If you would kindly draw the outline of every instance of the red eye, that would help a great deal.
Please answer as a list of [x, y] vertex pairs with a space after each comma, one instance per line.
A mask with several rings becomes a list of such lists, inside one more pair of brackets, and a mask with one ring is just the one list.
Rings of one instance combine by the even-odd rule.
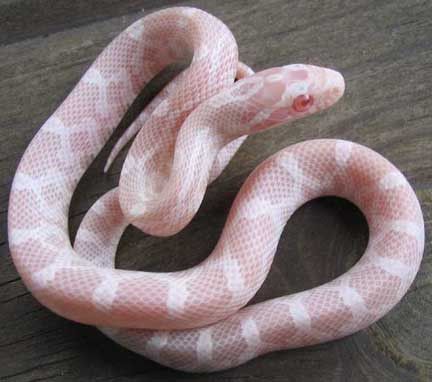
[[294, 110], [298, 112], [304, 112], [308, 110], [313, 103], [313, 97], [309, 95], [299, 95], [294, 99], [293, 106]]

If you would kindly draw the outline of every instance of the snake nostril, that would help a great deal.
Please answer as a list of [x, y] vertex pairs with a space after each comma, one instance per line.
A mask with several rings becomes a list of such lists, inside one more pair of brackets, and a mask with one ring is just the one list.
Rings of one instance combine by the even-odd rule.
[[293, 107], [295, 111], [300, 112], [304, 112], [308, 110], [312, 105], [314, 100], [313, 101], [313, 96], [305, 94], [307, 95], [300, 95], [295, 98], [293, 102]]

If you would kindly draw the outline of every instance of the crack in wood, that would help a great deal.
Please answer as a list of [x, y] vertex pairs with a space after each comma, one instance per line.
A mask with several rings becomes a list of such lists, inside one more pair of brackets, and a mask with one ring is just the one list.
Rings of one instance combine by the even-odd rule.
[[50, 362], [43, 363], [39, 365], [28, 368], [19, 372], [14, 373], [2, 376], [0, 375], [1, 380], [2, 382], [17, 376], [27, 374], [35, 370], [46, 367], [47, 366], [51, 366], [68, 361], [79, 358], [81, 356], [77, 355], [76, 356], [68, 357], [63, 359]]

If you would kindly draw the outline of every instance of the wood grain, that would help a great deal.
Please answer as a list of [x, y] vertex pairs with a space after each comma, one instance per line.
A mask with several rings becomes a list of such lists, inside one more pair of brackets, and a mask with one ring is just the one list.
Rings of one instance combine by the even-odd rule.
[[[432, 223], [432, 3], [426, 0], [366, 1], [315, 0], [306, 2], [274, 0], [216, 2], [208, 0], [189, 2], [140, 0], [106, 1], [0, 0], [0, 285], [0, 381], [11, 382], [48, 381], [337, 381], [432, 381], [432, 259], [430, 234]], [[8, 195], [14, 171], [25, 148], [44, 120], [54, 111], [105, 45], [131, 22], [156, 9], [176, 4], [199, 6], [220, 18], [231, 28], [239, 43], [241, 59], [258, 70], [283, 64], [303, 62], [336, 68], [342, 72], [347, 82], [346, 96], [333, 109], [319, 115], [250, 138], [223, 174], [209, 189], [199, 213], [184, 231], [168, 239], [150, 237], [129, 228], [120, 242], [118, 264], [121, 268], [160, 271], [185, 269], [198, 263], [209, 254], [217, 240], [234, 197], [250, 171], [272, 153], [295, 142], [320, 137], [349, 139], [373, 148], [388, 158], [403, 171], [416, 191], [422, 205], [427, 229], [425, 256], [415, 283], [401, 303], [383, 319], [368, 329], [345, 339], [317, 346], [266, 355], [235, 369], [210, 375], [189, 375], [167, 369], [117, 346], [93, 328], [62, 319], [41, 306], [25, 289], [13, 265], [8, 251], [6, 223]], [[336, 198], [325, 198], [311, 202], [299, 209], [286, 226], [270, 275], [253, 301], [260, 301], [316, 286], [341, 274], [356, 262], [366, 247], [368, 232], [364, 217], [352, 204]], [[121, 163], [119, 159], [107, 175], [102, 175], [103, 164], [114, 141], [129, 122], [128, 118], [82, 179], [71, 205], [71, 231], [73, 235], [85, 212], [100, 195], [117, 184]], [[172, 74], [169, 70], [144, 91], [135, 107], [140, 108]]]

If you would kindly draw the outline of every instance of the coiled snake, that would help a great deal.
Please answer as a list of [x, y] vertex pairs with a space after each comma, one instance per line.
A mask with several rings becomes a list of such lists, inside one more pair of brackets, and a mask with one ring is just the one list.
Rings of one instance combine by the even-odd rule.
[[[18, 167], [11, 191], [8, 222], [10, 248], [15, 265], [27, 287], [44, 306], [69, 319], [97, 326], [115, 341], [132, 350], [173, 368], [191, 371], [212, 371], [233, 367], [266, 352], [309, 345], [345, 336], [366, 327], [384, 315], [401, 299], [414, 279], [422, 257], [424, 242], [423, 218], [417, 198], [404, 176], [388, 161], [370, 149], [348, 141], [325, 139], [302, 142], [282, 150], [265, 161], [249, 176], [233, 204], [220, 239], [210, 256], [200, 264], [188, 270], [168, 273], [154, 273], [113, 269], [117, 243], [127, 225], [132, 224], [149, 234], [163, 236], [175, 234], [188, 224], [201, 204], [207, 185], [219, 175], [248, 135], [318, 112], [333, 105], [344, 93], [344, 79], [337, 71], [309, 65], [291, 65], [265, 70], [256, 74], [238, 60], [237, 45], [230, 31], [221, 21], [201, 10], [190, 8], [170, 8], [150, 15], [136, 22], [119, 35], [97, 58], [71, 93], [33, 138]], [[245, 307], [267, 276], [285, 223], [297, 208], [309, 200], [324, 195], [336, 195], [354, 202], [365, 215], [370, 229], [369, 243], [361, 260], [345, 274], [317, 288]], [[129, 106], [146, 83], [169, 64], [191, 55], [193, 59], [189, 67], [163, 89], [130, 127], [116, 147], [109, 161], [134, 134], [138, 132], [122, 169], [119, 186], [106, 194], [89, 210], [80, 227], [73, 248], [68, 234], [68, 209], [75, 187], [87, 168], [108, 139]]]

